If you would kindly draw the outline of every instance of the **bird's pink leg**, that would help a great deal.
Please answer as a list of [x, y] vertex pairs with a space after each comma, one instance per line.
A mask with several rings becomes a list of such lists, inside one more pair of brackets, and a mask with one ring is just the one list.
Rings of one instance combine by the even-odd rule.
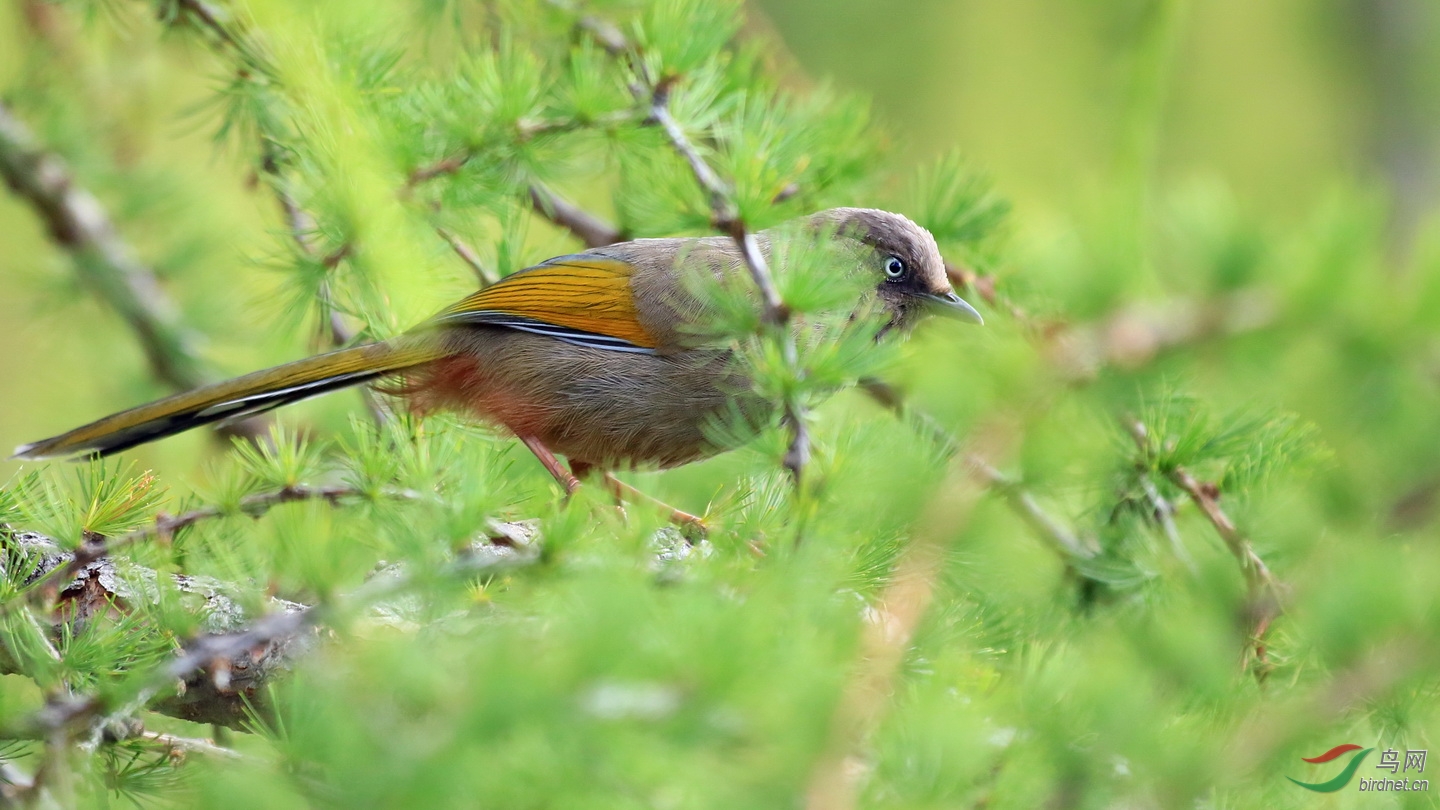
[[709, 530], [702, 518], [674, 507], [636, 488], [621, 481], [612, 474], [607, 472], [603, 476], [604, 482], [609, 490], [620, 500], [642, 501], [657, 507], [667, 513], [670, 522], [683, 527], [691, 527], [699, 530], [703, 533]]
[[[546, 469], [565, 489], [567, 496], [572, 494], [581, 485], [580, 478], [586, 476], [594, 469], [593, 465], [583, 462], [571, 461], [569, 471], [537, 436], [519, 435], [520, 440], [526, 445]], [[636, 500], [651, 504], [666, 512], [670, 521], [680, 526], [696, 529], [703, 533], [709, 530], [702, 518], [676, 508], [621, 481], [609, 472], [605, 472], [602, 479], [607, 489], [622, 503], [627, 500]]]
[[572, 494], [580, 485], [578, 478], [567, 470], [550, 450], [537, 437], [525, 435], [518, 435], [520, 439], [565, 490], [567, 496]]

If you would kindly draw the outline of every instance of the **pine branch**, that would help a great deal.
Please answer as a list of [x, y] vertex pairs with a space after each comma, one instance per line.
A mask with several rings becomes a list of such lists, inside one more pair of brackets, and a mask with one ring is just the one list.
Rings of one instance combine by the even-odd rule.
[[[432, 580], [435, 574], [389, 568], [381, 572], [342, 601], [312, 606], [271, 598], [274, 612], [248, 624], [230, 595], [241, 591], [234, 585], [182, 575], [168, 575], [176, 590], [205, 596], [207, 621], [222, 625], [189, 642], [181, 653], [140, 680], [127, 697], [116, 691], [54, 698], [25, 722], [0, 732], [0, 738], [50, 739], [58, 731], [68, 738], [78, 726], [90, 722], [93, 735], [128, 736], [111, 733], [129, 723], [134, 714], [144, 709], [195, 722], [246, 730], [264, 706], [264, 687], [291, 668], [297, 659], [314, 647], [317, 628], [341, 610], [364, 609]], [[80, 622], [122, 606], [128, 610], [159, 598], [153, 585], [166, 575], [136, 566], [119, 571], [103, 559], [81, 572], [81, 577], [65, 589], [69, 608], [47, 636], [74, 633]], [[444, 577], [460, 577], [532, 564], [539, 559], [533, 527], [522, 524], [492, 523], [485, 539], [474, 543], [437, 575]], [[0, 534], [0, 539], [25, 555], [41, 556], [40, 566], [61, 569], [67, 556], [51, 539], [32, 534]], [[24, 674], [12, 656], [0, 649], [0, 672]], [[198, 510], [171, 520], [191, 523], [218, 515], [213, 510]], [[312, 496], [327, 499], [340, 493], [338, 489], [315, 489]], [[284, 502], [279, 493], [268, 493], [267, 503]], [[182, 688], [170, 695], [177, 682]]]
[[569, 231], [589, 248], [598, 248], [625, 240], [626, 236], [621, 230], [551, 191], [539, 183], [532, 183], [529, 187], [529, 195], [534, 210], [554, 224]]
[[[789, 368], [798, 370], [798, 351], [795, 337], [790, 328], [791, 311], [779, 294], [765, 257], [754, 234], [747, 229], [732, 201], [730, 190], [699, 153], [670, 113], [668, 104], [673, 80], [654, 83], [648, 94], [649, 120], [661, 127], [674, 150], [684, 158], [696, 180], [708, 197], [714, 226], [734, 241], [762, 301], [762, 323], [771, 329], [779, 343], [783, 360]], [[783, 402], [783, 420], [792, 434], [783, 463], [798, 486], [801, 481], [810, 456], [810, 439], [803, 404], [792, 395]]]
[[418, 167], [409, 174], [405, 188], [409, 190], [437, 178], [456, 173], [462, 168], [475, 156], [475, 152], [469, 149], [465, 149], [429, 164]]
[[[242, 514], [258, 517], [278, 505], [299, 501], [322, 500], [337, 508], [346, 501], [370, 497], [369, 493], [350, 487], [314, 487], [303, 485], [292, 485], [272, 491], [253, 494], [242, 498], [234, 508], [211, 505], [202, 507], [173, 516], [158, 514], [150, 524], [118, 537], [111, 538], [100, 535], [88, 535], [68, 558], [25, 584], [25, 588], [0, 604], [0, 617], [37, 602], [54, 603], [60, 594], [85, 570], [118, 551], [140, 542], [159, 539], [168, 542], [177, 531], [200, 522], [233, 514]], [[413, 490], [393, 489], [380, 492], [383, 497], [401, 500], [421, 500], [427, 497]]]
[[1170, 544], [1174, 554], [1192, 573], [1196, 571], [1195, 565], [1184, 545], [1174, 518], [1176, 510], [1175, 505], [1164, 497], [1151, 479], [1147, 476], [1142, 478], [1141, 485], [1151, 508], [1154, 519], [1158, 521]]
[[200, 28], [210, 33], [220, 42], [240, 56], [245, 56], [245, 45], [237, 35], [221, 20], [222, 12], [201, 0], [175, 0], [177, 9]]
[[232, 760], [245, 759], [244, 755], [230, 748], [219, 745], [213, 740], [183, 737], [175, 735], [155, 732], [143, 731], [137, 736], [141, 739], [158, 744], [166, 748], [173, 756], [194, 753]]
[[[622, 57], [630, 51], [630, 44], [620, 29], [608, 20], [592, 15], [581, 15], [577, 21], [577, 27], [591, 38], [613, 57]], [[552, 4], [568, 11], [574, 11], [573, 6], [560, 0], [552, 0]]]
[[[1184, 468], [1177, 466], [1162, 472], [1170, 482], [1186, 493], [1216, 531], [1240, 567], [1246, 582], [1252, 618], [1251, 635], [1256, 658], [1260, 666], [1256, 674], [1261, 679], [1269, 672], [1264, 637], [1272, 621], [1281, 613], [1284, 588], [1261, 559], [1247, 536], [1241, 532], [1219, 504], [1219, 488], [1212, 483], [1201, 482]], [[1143, 455], [1150, 452], [1149, 432], [1145, 425], [1132, 415], [1122, 418], [1122, 424]]]
[[[580, 131], [590, 129], [611, 129], [617, 126], [635, 122], [635, 114], [629, 111], [619, 111], [594, 117], [542, 119], [538, 120], [523, 119], [515, 123], [512, 132], [515, 142], [522, 144], [541, 136]], [[405, 186], [408, 190], [440, 177], [456, 174], [481, 153], [481, 146], [468, 146], [432, 163], [418, 167], [410, 172]]]
[[[215, 691], [232, 691], [228, 675], [230, 665], [240, 656], [245, 655], [244, 667], [248, 669], [274, 654], [288, 642], [323, 619], [327, 612], [316, 607], [268, 615], [238, 632], [203, 636], [193, 641], [176, 657], [151, 672], [135, 692], [133, 703], [144, 704], [176, 682], [187, 684], [193, 674], [208, 667], [226, 673], [224, 687]], [[115, 698], [95, 692], [53, 699], [10, 732], [0, 735], [15, 738], [47, 739], [60, 732], [70, 733], [78, 726], [91, 720], [108, 721], [103, 715], [117, 702]]]
[[[155, 378], [178, 392], [201, 387], [211, 378], [194, 346], [199, 336], [181, 321], [176, 308], [153, 271], [138, 259], [133, 249], [120, 237], [100, 201], [80, 184], [62, 159], [39, 144], [26, 126], [0, 101], [0, 174], [13, 192], [30, 204], [45, 225], [53, 242], [71, 255], [78, 275], [96, 295], [121, 315], [137, 338]], [[219, 433], [252, 440], [265, 432], [266, 421], [258, 416], [218, 426]]]
[[[529, 184], [527, 190], [533, 211], [552, 223], [569, 231], [588, 248], [601, 247], [625, 240], [626, 236], [620, 229], [556, 194], [537, 181]], [[406, 188], [407, 192], [424, 183], [457, 172], [477, 155], [474, 151], [465, 150], [417, 168], [410, 173]]]
[[[1030, 491], [1018, 480], [1001, 472], [979, 453], [971, 452], [964, 455], [964, 461], [974, 476], [991, 490], [1001, 496], [1016, 515], [1033, 530], [1036, 536], [1056, 553], [1072, 573], [1085, 577], [1078, 567], [1081, 562], [1095, 558], [1098, 552], [1091, 544], [1044, 510]], [[898, 417], [909, 421], [923, 434], [940, 446], [948, 458], [962, 453], [961, 444], [952, 434], [927, 414], [907, 407], [900, 393], [884, 382], [873, 378], [865, 378], [858, 383], [860, 390]]]
[[[314, 220], [298, 203], [290, 191], [288, 181], [281, 168], [275, 146], [267, 141], [262, 146], [261, 170], [267, 176], [291, 238], [302, 255], [312, 261], [318, 261], [327, 273], [318, 286], [317, 298], [323, 316], [328, 324], [329, 342], [334, 349], [342, 348], [354, 341], [355, 333], [346, 323], [335, 303], [333, 289], [329, 276], [354, 250], [354, 243], [347, 242], [322, 257], [312, 238], [317, 229]], [[358, 390], [374, 424], [384, 424], [388, 417], [372, 389], [362, 385]]]
[[471, 247], [445, 228], [436, 226], [436, 232], [471, 269], [481, 289], [492, 285], [498, 281], [498, 277], [485, 266], [480, 258]]
[[[322, 257], [314, 243], [313, 235], [316, 231], [316, 225], [312, 217], [301, 208], [290, 191], [288, 182], [283, 173], [274, 146], [267, 142], [262, 148], [261, 168], [274, 194], [291, 239], [305, 258], [320, 262], [326, 271], [332, 271], [353, 252], [353, 245], [347, 243]], [[336, 348], [344, 347], [354, 339], [354, 333], [345, 323], [334, 303], [329, 278], [321, 281], [317, 295], [328, 323], [331, 345]]]

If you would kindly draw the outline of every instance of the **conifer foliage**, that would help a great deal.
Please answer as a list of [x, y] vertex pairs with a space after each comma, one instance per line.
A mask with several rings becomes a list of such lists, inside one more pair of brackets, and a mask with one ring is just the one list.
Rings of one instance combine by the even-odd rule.
[[[19, 205], [0, 212], [3, 229], [31, 228], [55, 260], [13, 288], [93, 330], [57, 329], [56, 343], [94, 358], [75, 394], [106, 409], [314, 351], [396, 335], [472, 289], [551, 256], [637, 237], [718, 234], [746, 250], [747, 287], [713, 290], [718, 329], [778, 414], [758, 433], [713, 427], [735, 451], [673, 472], [622, 472], [624, 481], [705, 517], [708, 534], [681, 533], [643, 499], [619, 509], [599, 486], [567, 498], [514, 440], [451, 416], [412, 417], [381, 394], [346, 395], [102, 462], [26, 466], [0, 490], [0, 796], [41, 806], [374, 807], [863, 807], [1282, 806], [1306, 798], [1282, 778], [1302, 757], [1352, 739], [1423, 748], [1435, 724], [1438, 557], [1431, 542], [1435, 464], [1420, 448], [1436, 438], [1433, 386], [1415, 382], [1435, 307], [1402, 307], [1355, 281], [1379, 253], [1379, 225], [1348, 201], [1318, 211], [1312, 231], [1256, 234], [1221, 193], [1158, 188], [1154, 212], [1119, 206], [1098, 227], [1063, 226], [1042, 249], [1006, 241], [1007, 203], [956, 153], [906, 167], [862, 100], [803, 85], [731, 0], [320, 0], [31, 0], [22, 68], [0, 90], [0, 170]], [[985, 329], [927, 323], [903, 346], [852, 325], [853, 293], [801, 244], [755, 251], [755, 232], [837, 204], [906, 212], [937, 235], [957, 288], [986, 311]]]

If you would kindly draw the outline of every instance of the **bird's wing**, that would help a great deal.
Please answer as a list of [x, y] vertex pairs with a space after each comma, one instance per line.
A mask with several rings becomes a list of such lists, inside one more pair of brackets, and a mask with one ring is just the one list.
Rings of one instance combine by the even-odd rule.
[[556, 258], [515, 273], [461, 301], [437, 315], [433, 322], [441, 325], [469, 323], [501, 326], [548, 336], [579, 345], [621, 352], [655, 353], [659, 343], [639, 319], [630, 280], [636, 268], [624, 260], [590, 254], [576, 254]]

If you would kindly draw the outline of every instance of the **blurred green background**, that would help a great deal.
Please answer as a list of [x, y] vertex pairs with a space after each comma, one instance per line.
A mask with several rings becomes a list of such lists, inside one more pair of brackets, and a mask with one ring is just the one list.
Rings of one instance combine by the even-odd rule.
[[1433, 203], [1440, 48], [1436, 45], [1440, 8], [1425, 0], [1206, 0], [1078, 0], [915, 0], [901, 4], [876, 0], [764, 0], [754, 3], [806, 72], [870, 94], [907, 152], [921, 156], [958, 144], [1019, 207], [1021, 225], [1090, 205], [1116, 175], [1140, 157], [1163, 183], [1203, 178], [1224, 183], [1253, 217], [1292, 222], [1309, 212], [1316, 198], [1341, 186], [1371, 188], [1392, 196], [1402, 242]]

